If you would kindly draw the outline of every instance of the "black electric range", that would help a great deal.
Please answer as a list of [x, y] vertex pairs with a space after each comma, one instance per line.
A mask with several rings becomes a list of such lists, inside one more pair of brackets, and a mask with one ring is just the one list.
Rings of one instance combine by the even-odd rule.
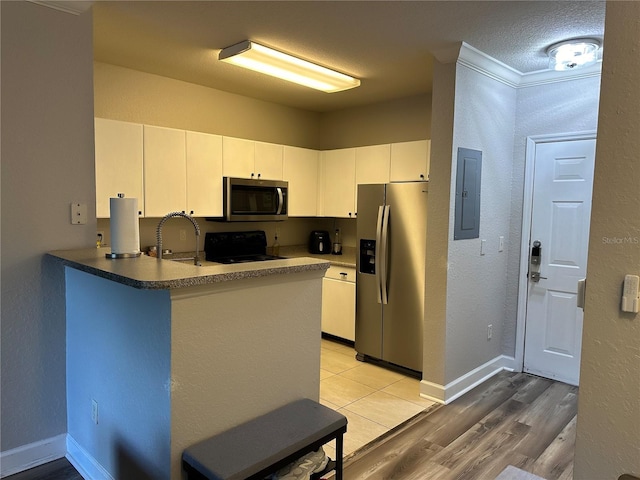
[[204, 246], [206, 259], [208, 261], [227, 264], [274, 260], [284, 258], [277, 256], [266, 254], [267, 240], [265, 231], [247, 231], [245, 232], [210, 232], [206, 233]]

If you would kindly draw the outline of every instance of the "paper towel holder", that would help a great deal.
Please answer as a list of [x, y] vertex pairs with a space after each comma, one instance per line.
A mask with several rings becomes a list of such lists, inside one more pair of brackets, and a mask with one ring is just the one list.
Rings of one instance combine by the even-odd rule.
[[[105, 257], [109, 259], [135, 258], [140, 257], [142, 252], [137, 252], [135, 253], [107, 253], [106, 252]], [[122, 193], [118, 193], [117, 196], [119, 198], [124, 198], [126, 194]]]

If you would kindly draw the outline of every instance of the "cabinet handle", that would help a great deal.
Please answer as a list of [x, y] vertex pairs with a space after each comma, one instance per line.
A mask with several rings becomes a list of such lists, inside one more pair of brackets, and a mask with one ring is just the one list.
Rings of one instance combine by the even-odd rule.
[[340, 275], [342, 280], [346, 280], [347, 279], [347, 275], [349, 275], [345, 272], [340, 272]]
[[252, 172], [251, 175], [252, 180], [253, 179], [255, 174]]
[[258, 173], [258, 178], [261, 178], [261, 173]]
[[424, 174], [420, 174], [420, 179], [424, 180], [425, 179], [425, 175]]
[[192, 209], [190, 212], [190, 215], [194, 215], [194, 211]]

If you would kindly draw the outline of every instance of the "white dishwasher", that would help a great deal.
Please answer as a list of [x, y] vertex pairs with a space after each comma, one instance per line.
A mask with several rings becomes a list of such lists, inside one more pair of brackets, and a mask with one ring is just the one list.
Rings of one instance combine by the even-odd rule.
[[355, 341], [355, 305], [356, 287], [355, 283], [356, 275], [356, 271], [355, 267], [348, 267], [332, 265], [327, 271], [323, 280], [322, 311], [322, 332], [334, 336], [351, 341]]

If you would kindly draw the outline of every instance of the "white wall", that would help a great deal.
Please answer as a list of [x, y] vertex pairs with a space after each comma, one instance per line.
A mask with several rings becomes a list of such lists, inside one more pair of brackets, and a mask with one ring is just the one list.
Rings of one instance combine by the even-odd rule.
[[584, 318], [583, 343], [574, 471], [574, 479], [615, 479], [626, 473], [640, 477], [640, 314], [620, 312], [621, 285], [625, 274], [640, 275], [640, 163], [637, 156], [640, 146], [640, 98], [638, 91], [640, 64], [637, 60], [640, 41], [640, 3], [609, 1], [607, 5], [601, 95], [589, 250], [587, 295]]
[[[480, 366], [501, 357], [501, 339], [506, 300], [506, 266], [511, 205], [510, 201], [512, 169], [513, 139], [516, 105], [516, 89], [460, 64], [443, 64], [436, 62], [434, 69], [434, 90], [433, 115], [440, 120], [433, 126], [430, 181], [429, 236], [427, 243], [427, 282], [424, 367], [422, 392], [446, 401], [452, 392], [448, 385]], [[480, 226], [480, 238], [453, 241], [457, 152], [458, 146], [482, 151], [482, 172]], [[498, 252], [499, 236], [505, 236], [507, 246], [503, 252]], [[486, 239], [486, 255], [480, 256], [480, 239]], [[493, 328], [493, 339], [487, 340], [487, 328], [490, 323]]]
[[[450, 206], [447, 303], [446, 382], [450, 382], [479, 366], [501, 355], [502, 328], [506, 298], [506, 259], [510, 243], [507, 235], [511, 212], [510, 191], [512, 171], [513, 131], [515, 120], [516, 90], [488, 76], [458, 64], [456, 78], [456, 104], [453, 141]], [[482, 151], [482, 162], [479, 239], [453, 240], [457, 150], [459, 146]], [[505, 251], [498, 252], [499, 236], [505, 236]], [[493, 338], [487, 341], [487, 328], [490, 323], [493, 328]], [[481, 239], [486, 239], [485, 255], [480, 254]]]
[[[81, 447], [91, 461], [86, 461], [83, 455], [73, 453], [75, 463], [93, 478], [98, 478], [91, 468], [94, 460], [115, 479], [157, 479], [169, 477], [171, 444], [171, 311], [170, 292], [166, 290], [140, 290], [70, 268], [66, 268], [66, 284], [69, 294], [66, 299], [67, 317], [67, 399], [68, 433], [73, 443]], [[98, 403], [98, 425], [94, 424], [91, 417], [92, 399]]]
[[92, 24], [91, 13], [76, 16], [27, 2], [0, 2], [1, 15], [2, 177], [1, 184], [2, 222], [1, 388], [2, 452], [66, 433], [65, 398], [65, 326], [64, 281], [62, 269], [43, 257], [48, 250], [95, 246], [95, 219], [90, 215], [87, 225], [77, 226], [70, 224], [70, 202], [86, 202], [89, 213], [95, 210], [93, 143]]

